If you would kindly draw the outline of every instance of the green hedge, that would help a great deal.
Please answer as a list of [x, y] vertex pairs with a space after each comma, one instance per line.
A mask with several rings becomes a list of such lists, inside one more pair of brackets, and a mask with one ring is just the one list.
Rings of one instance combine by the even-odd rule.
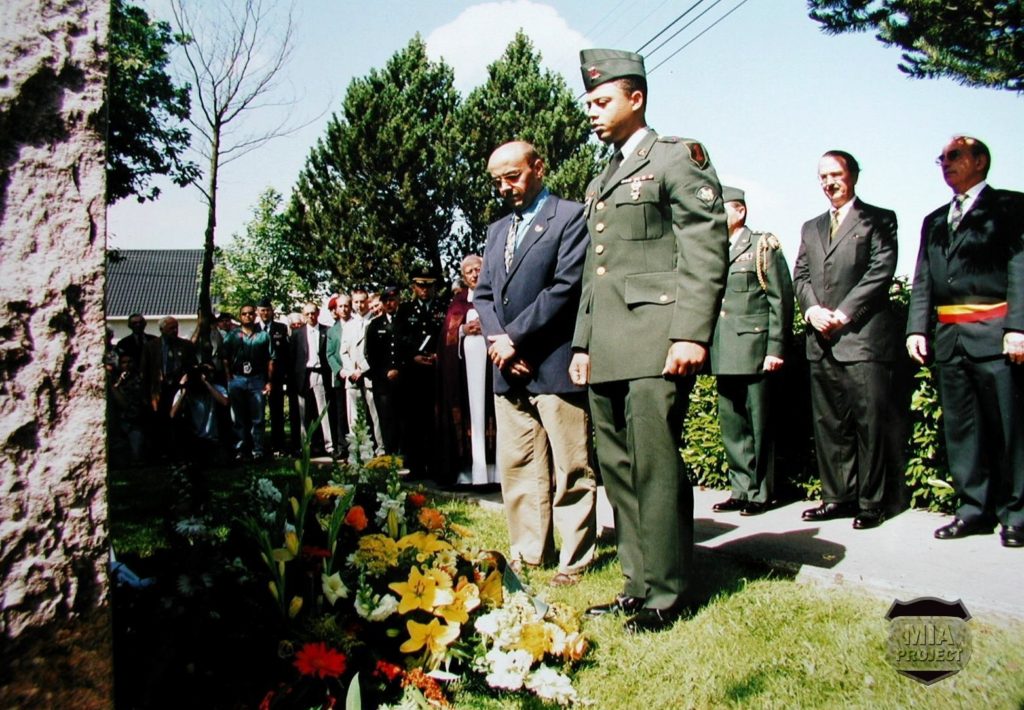
[[[941, 423], [942, 415], [930, 368], [917, 368], [904, 356], [894, 365], [890, 432], [894, 433], [888, 456], [890, 471], [903, 471], [902, 480], [891, 480], [886, 494], [914, 507], [950, 513], [955, 510], [957, 501], [951, 487]], [[783, 498], [797, 496], [816, 498], [821, 490], [814, 457], [807, 365], [803, 355], [804, 326], [797, 307], [793, 337], [782, 373], [772, 378], [772, 414], [770, 418], [776, 438], [776, 493]], [[728, 471], [717, 418], [717, 393], [713, 376], [701, 375], [690, 397], [689, 411], [684, 430], [684, 443], [681, 453], [695, 484], [717, 489], [729, 489]], [[894, 285], [890, 301], [897, 323], [905, 324], [909, 289], [905, 279], [899, 278]]]

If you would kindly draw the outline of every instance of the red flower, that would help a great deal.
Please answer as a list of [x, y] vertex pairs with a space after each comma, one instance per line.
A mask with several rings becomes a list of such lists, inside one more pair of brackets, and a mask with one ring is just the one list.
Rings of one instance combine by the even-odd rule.
[[364, 530], [367, 526], [369, 521], [362, 506], [356, 505], [351, 508], [347, 513], [344, 520], [345, 524], [350, 526], [358, 532]]
[[346, 668], [346, 658], [344, 654], [329, 647], [323, 642], [311, 644], [307, 643], [297, 652], [294, 664], [302, 675], [318, 676], [322, 678], [342, 676]]
[[413, 492], [408, 494], [408, 499], [411, 504], [416, 508], [420, 508], [425, 505], [427, 501], [427, 497], [422, 493], [417, 492]]
[[310, 546], [303, 546], [301, 550], [302, 556], [305, 558], [313, 560], [321, 559], [325, 559], [331, 556], [330, 551], [325, 548]]
[[376, 666], [375, 673], [384, 676], [389, 682], [393, 682], [395, 678], [402, 674], [403, 672], [402, 668], [392, 663], [383, 660], [379, 660]]

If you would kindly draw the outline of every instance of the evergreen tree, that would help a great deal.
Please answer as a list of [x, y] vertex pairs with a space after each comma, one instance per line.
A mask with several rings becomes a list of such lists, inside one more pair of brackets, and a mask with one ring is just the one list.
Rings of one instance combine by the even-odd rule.
[[457, 203], [464, 226], [462, 245], [465, 250], [482, 249], [487, 225], [504, 214], [507, 209], [497, 198], [485, 165], [496, 146], [511, 140], [524, 140], [533, 144], [545, 161], [547, 169], [546, 184], [551, 190], [568, 199], [583, 200], [586, 185], [598, 170], [597, 162], [598, 146], [588, 140], [590, 130], [587, 116], [561, 76], [540, 68], [541, 57], [527, 36], [520, 30], [501, 57], [488, 67], [488, 80], [470, 93], [459, 111], [457, 133], [461, 154], [458, 166], [460, 190]]
[[899, 69], [914, 78], [949, 77], [964, 85], [1024, 92], [1024, 7], [1019, 0], [966, 0], [958, 3], [945, 0], [807, 0], [811, 18], [822, 24], [824, 31], [830, 34], [872, 31], [883, 44], [904, 49]]
[[354, 79], [348, 87], [341, 114], [332, 116], [325, 133], [308, 157], [293, 194], [291, 213], [297, 230], [294, 236], [305, 243], [304, 248], [318, 251], [327, 268], [345, 285], [393, 282], [404, 283], [415, 260], [428, 263], [441, 275], [443, 268], [442, 249], [452, 230], [457, 181], [453, 168], [457, 157], [453, 129], [458, 99], [450, 66], [428, 60], [424, 41], [417, 35], [381, 69], [373, 69], [366, 77]]
[[211, 290], [215, 300], [219, 300], [222, 308], [236, 314], [242, 305], [258, 303], [264, 297], [268, 298], [276, 305], [288, 308], [310, 299], [319, 280], [314, 273], [312, 280], [296, 273], [295, 265], [303, 262], [303, 256], [297, 253], [287, 236], [289, 225], [284, 212], [284, 200], [282, 195], [271, 187], [261, 194], [243, 234], [236, 234], [230, 244], [219, 250], [218, 259], [213, 272]]

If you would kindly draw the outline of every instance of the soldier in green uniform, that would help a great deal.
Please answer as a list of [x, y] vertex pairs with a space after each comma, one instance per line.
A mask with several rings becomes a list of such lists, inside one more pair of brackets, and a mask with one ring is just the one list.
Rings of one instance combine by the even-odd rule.
[[771, 499], [774, 469], [774, 444], [769, 425], [769, 393], [768, 374], [779, 370], [783, 364], [787, 338], [791, 330], [794, 306], [794, 295], [790, 273], [777, 238], [773, 234], [752, 232], [746, 225], [747, 209], [743, 190], [722, 186], [729, 231], [730, 264], [725, 292], [710, 350], [711, 372], [717, 376], [718, 416], [732, 487], [730, 498], [713, 506], [715, 512], [738, 511], [744, 516], [756, 515], [765, 511]]
[[614, 508], [618, 551], [625, 579], [624, 593], [611, 602], [590, 608], [588, 615], [628, 612], [628, 631], [656, 630], [672, 624], [685, 609], [687, 586], [693, 575], [693, 496], [679, 452], [683, 423], [695, 375], [704, 364], [725, 281], [728, 258], [726, 223], [719, 182], [704, 147], [696, 141], [658, 135], [646, 126], [646, 75], [642, 56], [617, 50], [591, 49], [580, 52], [588, 115], [597, 138], [617, 149], [607, 169], [587, 187], [585, 214], [591, 239], [584, 268], [582, 296], [575, 329], [570, 377], [577, 384], [590, 384], [589, 396], [595, 432], [595, 445], [608, 496]]

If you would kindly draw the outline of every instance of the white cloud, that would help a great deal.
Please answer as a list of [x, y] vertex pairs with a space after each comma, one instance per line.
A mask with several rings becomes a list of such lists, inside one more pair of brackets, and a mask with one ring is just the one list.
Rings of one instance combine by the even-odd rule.
[[463, 11], [455, 20], [434, 30], [426, 39], [428, 55], [434, 60], [442, 58], [454, 69], [456, 88], [465, 93], [484, 82], [487, 77], [487, 66], [499, 58], [518, 30], [523, 29], [541, 55], [542, 66], [564, 75], [571, 88], [582, 88], [579, 79], [578, 51], [590, 45], [582, 34], [571, 28], [554, 7], [529, 0], [501, 0], [472, 6]]

